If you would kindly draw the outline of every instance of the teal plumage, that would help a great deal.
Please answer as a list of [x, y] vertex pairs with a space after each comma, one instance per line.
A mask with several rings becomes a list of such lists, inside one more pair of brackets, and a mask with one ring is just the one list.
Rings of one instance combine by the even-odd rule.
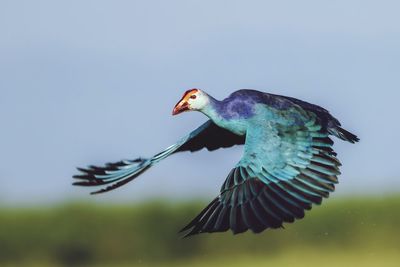
[[[125, 184], [139, 175], [156, 163], [174, 153], [182, 151], [196, 151], [206, 147], [210, 151], [223, 147], [244, 144], [244, 152], [242, 158], [229, 174], [221, 188], [220, 193], [207, 207], [182, 230], [186, 232], [186, 236], [207, 232], [220, 232], [230, 229], [235, 233], [240, 233], [249, 229], [257, 233], [269, 228], [279, 228], [284, 223], [303, 218], [305, 210], [310, 210], [313, 204], [319, 204], [333, 192], [338, 179], [340, 163], [332, 148], [333, 142], [328, 135], [334, 135], [341, 139], [354, 143], [359, 140], [356, 136], [341, 128], [339, 121], [321, 107], [293, 98], [264, 93], [253, 90], [239, 90], [223, 101], [217, 101], [197, 88], [187, 92], [174, 110], [199, 110], [211, 119], [210, 120], [169, 148], [149, 159], [140, 159], [109, 164], [101, 168], [92, 166], [87, 169], [79, 169], [83, 174], [74, 177], [81, 180], [76, 185], [112, 185], [94, 193], [109, 191]], [[189, 101], [190, 97], [197, 100], [198, 102]]]

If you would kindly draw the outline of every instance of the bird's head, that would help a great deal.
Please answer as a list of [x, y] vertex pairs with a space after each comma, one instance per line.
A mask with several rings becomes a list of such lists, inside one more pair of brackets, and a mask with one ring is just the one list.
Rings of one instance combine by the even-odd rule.
[[206, 93], [199, 89], [191, 89], [186, 91], [181, 99], [175, 106], [172, 113], [174, 115], [180, 114], [181, 113], [187, 111], [195, 110], [196, 111], [201, 110], [210, 102], [209, 97]]

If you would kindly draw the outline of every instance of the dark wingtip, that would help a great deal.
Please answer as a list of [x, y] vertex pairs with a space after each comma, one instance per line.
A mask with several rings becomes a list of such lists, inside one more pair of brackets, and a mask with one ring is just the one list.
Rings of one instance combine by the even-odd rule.
[[88, 177], [85, 175], [79, 174], [81, 175], [73, 175], [72, 177], [75, 179], [85, 179]]
[[101, 190], [90, 192], [90, 195], [95, 195], [100, 194], [106, 191], [103, 191], [103, 189], [101, 189]]
[[[186, 239], [194, 235], [196, 235], [190, 231], [189, 232], [181, 236], [182, 239]], [[180, 234], [183, 232], [181, 231], [177, 232]]]
[[112, 185], [105, 188], [100, 189], [96, 191], [90, 192], [90, 195], [96, 195], [111, 191], [112, 190], [118, 188], [119, 186], [115, 184]]
[[77, 186], [83, 186], [87, 184], [83, 182], [82, 182], [73, 182], [72, 185]]

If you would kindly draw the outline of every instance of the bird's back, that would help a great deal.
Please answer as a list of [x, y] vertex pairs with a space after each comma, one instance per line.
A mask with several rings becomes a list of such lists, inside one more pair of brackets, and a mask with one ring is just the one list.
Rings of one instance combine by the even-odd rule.
[[338, 119], [331, 115], [328, 110], [327, 110], [322, 107], [296, 98], [273, 94], [263, 92], [251, 89], [243, 89], [236, 91], [222, 102], [229, 102], [234, 101], [240, 99], [244, 101], [250, 102], [253, 104], [264, 104], [272, 108], [280, 111], [289, 109], [299, 107], [305, 111], [315, 115], [319, 123], [323, 129], [327, 131], [331, 134], [343, 140], [353, 143], [359, 140], [355, 135], [341, 128], [341, 124]]

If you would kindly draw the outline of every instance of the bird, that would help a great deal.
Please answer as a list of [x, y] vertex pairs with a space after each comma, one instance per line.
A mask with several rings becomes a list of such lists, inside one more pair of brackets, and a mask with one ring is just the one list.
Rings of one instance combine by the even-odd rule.
[[194, 88], [186, 91], [173, 109], [172, 114], [176, 115], [189, 111], [198, 111], [209, 117], [206, 122], [171, 146], [149, 158], [140, 157], [133, 160], [123, 160], [113, 163], [108, 163], [101, 167], [93, 166], [78, 169], [80, 173], [72, 178], [78, 179], [72, 184], [80, 186], [104, 186], [91, 194], [104, 193], [125, 185], [162, 160], [176, 153], [188, 151], [195, 152], [204, 149], [212, 151], [237, 145], [244, 145], [242, 157], [230, 172], [221, 187], [219, 194], [188, 224], [181, 230], [186, 237], [202, 233], [224, 232], [230, 229], [235, 235], [250, 230], [255, 233], [260, 233], [267, 229], [283, 228], [283, 223], [291, 223], [305, 216], [305, 212], [311, 209], [313, 205], [318, 205], [333, 192], [338, 181], [340, 162], [332, 147], [334, 143], [330, 135], [351, 143], [359, 142], [359, 137], [341, 127], [341, 123], [325, 109], [317, 105], [291, 97], [273, 94], [250, 89], [242, 89], [234, 92], [222, 100], [217, 100], [201, 89]]

